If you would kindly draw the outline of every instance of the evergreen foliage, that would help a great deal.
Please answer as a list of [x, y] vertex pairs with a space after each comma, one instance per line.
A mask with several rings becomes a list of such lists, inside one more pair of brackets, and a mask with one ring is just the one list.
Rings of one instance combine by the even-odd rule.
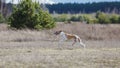
[[54, 13], [55, 12], [59, 14], [66, 13], [76, 14], [79, 13], [94, 13], [98, 11], [100, 11], [110, 13], [114, 13], [112, 12], [116, 13], [120, 13], [120, 2], [100, 2], [96, 3], [95, 2], [91, 3], [64, 3], [50, 4], [46, 4], [46, 6], [48, 9], [50, 13]]
[[10, 18], [10, 23], [11, 21], [10, 26], [18, 29], [28, 28], [31, 29], [49, 29], [54, 27], [55, 25], [55, 23], [52, 18], [48, 12], [42, 10], [40, 6], [37, 2], [33, 2], [32, 0], [21, 0], [20, 3], [21, 4], [19, 4], [15, 7], [14, 8], [13, 12]]
[[5, 20], [2, 14], [0, 14], [0, 23], [4, 23], [5, 21]]

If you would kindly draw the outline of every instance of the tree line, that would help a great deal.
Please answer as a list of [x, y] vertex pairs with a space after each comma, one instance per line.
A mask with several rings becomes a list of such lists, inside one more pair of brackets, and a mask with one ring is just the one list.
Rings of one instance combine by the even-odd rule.
[[[44, 10], [48, 10], [49, 12], [49, 13], [53, 14], [56, 13], [60, 14], [67, 13], [73, 14], [84, 13], [94, 13], [98, 11], [109, 13], [115, 13], [120, 14], [120, 2], [100, 2], [96, 3], [94, 2], [92, 3], [65, 3], [51, 4], [44, 4], [46, 5], [41, 4], [41, 6]], [[5, 16], [9, 15], [12, 11], [12, 5], [14, 4], [8, 3], [6, 4], [5, 2], [1, 2], [2, 0], [0, 0], [0, 1], [1, 13]], [[4, 1], [6, 0], [3, 0]]]
[[116, 13], [120, 13], [120, 2], [100, 2], [96, 3], [94, 2], [92, 3], [83, 3], [85, 4], [81, 3], [65, 3], [51, 4], [46, 4], [46, 6], [48, 9], [50, 13], [59, 13], [57, 14], [68, 13], [74, 14], [79, 13], [93, 13], [99, 11], [110, 13], [114, 13], [112, 12]]

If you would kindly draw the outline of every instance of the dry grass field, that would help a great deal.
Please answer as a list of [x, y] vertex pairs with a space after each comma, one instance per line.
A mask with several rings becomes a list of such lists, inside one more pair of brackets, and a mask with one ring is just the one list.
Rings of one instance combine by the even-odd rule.
[[[34, 30], [12, 30], [7, 28], [6, 24], [0, 24], [0, 68], [119, 68], [120, 66], [120, 25], [104, 25], [94, 24], [96, 25], [89, 24], [91, 25], [78, 23], [67, 24], [59, 23], [61, 24], [57, 24], [57, 27], [53, 29], [49, 30], [36, 31]], [[58, 37], [52, 34], [56, 30], [60, 30], [60, 29], [65, 31], [69, 33], [73, 33], [78, 35], [82, 38], [84, 43], [86, 44], [86, 48], [84, 49], [80, 46], [77, 43], [75, 46], [71, 46], [72, 41], [66, 41], [60, 48], [58, 45]]]

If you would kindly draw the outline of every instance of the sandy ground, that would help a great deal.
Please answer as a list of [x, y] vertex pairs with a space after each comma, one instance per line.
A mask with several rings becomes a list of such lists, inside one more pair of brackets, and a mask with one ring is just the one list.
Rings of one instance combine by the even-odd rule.
[[64, 42], [64, 44], [60, 47], [58, 46], [58, 42], [56, 41], [40, 41], [30, 42], [26, 41], [28, 42], [0, 42], [0, 67], [3, 68], [57, 68], [55, 67], [62, 68], [119, 68], [120, 66], [120, 46], [119, 47], [120, 43], [119, 41], [85, 41], [86, 45], [87, 48], [84, 49], [80, 46], [76, 44], [75, 46], [71, 46], [71, 45], [72, 42], [68, 41], [69, 42]]
[[[40, 31], [30, 30], [11, 30], [7, 28], [5, 24], [2, 24], [0, 28], [0, 68], [119, 68], [120, 66], [120, 41], [119, 28], [116, 24], [114, 28], [113, 25], [85, 25], [85, 24], [78, 26], [78, 24], [74, 24], [74, 26], [73, 26], [70, 24], [63, 25], [63, 24], [58, 25], [57, 27], [51, 30]], [[58, 37], [54, 35], [53, 34], [54, 31], [59, 29], [63, 29], [64, 31], [68, 31], [68, 33], [73, 33], [77, 34], [81, 37], [83, 41], [86, 45], [86, 47], [85, 49], [78, 45], [77, 43], [73, 46], [71, 46], [72, 42], [72, 40], [63, 42], [65, 43], [62, 44], [64, 45], [58, 46]], [[92, 31], [95, 29], [97, 31]], [[83, 31], [82, 28], [85, 28]], [[108, 29], [108, 28], [112, 28], [113, 29]], [[69, 29], [66, 28], [69, 27]], [[75, 28], [78, 27], [77, 29]], [[72, 31], [69, 30], [74, 30]]]

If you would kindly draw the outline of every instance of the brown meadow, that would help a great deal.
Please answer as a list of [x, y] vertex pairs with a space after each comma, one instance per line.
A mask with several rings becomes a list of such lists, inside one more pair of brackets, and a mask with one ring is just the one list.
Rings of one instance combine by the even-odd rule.
[[[0, 68], [58, 68], [56, 67], [61, 68], [119, 68], [120, 66], [120, 42], [119, 43], [120, 37], [120, 25], [115, 24], [117, 25], [109, 24], [111, 25], [89, 24], [90, 25], [86, 24], [77, 23], [67, 24], [59, 23], [54, 29], [48, 30], [40, 30], [42, 31], [31, 30], [25, 29], [27, 30], [12, 30], [8, 28], [6, 24], [1, 24], [0, 27]], [[73, 33], [78, 35], [82, 38], [84, 43], [85, 43], [87, 48], [85, 49], [84, 49], [80, 46], [77, 44], [73, 46], [71, 46], [72, 41], [66, 41], [61, 47], [63, 48], [59, 48], [58, 43], [58, 36], [53, 35], [54, 31], [56, 31], [57, 30], [63, 30], [69, 33]]]

